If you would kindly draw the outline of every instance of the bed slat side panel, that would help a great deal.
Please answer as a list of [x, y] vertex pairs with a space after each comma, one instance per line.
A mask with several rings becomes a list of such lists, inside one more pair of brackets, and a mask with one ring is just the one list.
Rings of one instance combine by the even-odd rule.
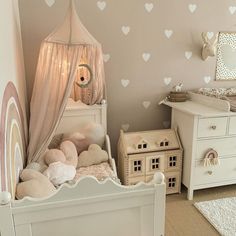
[[[17, 236], [49, 236], [53, 235], [62, 236], [76, 236], [80, 235], [87, 236], [111, 236], [128, 236], [132, 235], [139, 236], [157, 236], [164, 235], [165, 201], [165, 184], [150, 184], [146, 189], [147, 185], [141, 184], [136, 191], [135, 188], [127, 188], [120, 193], [100, 195], [96, 202], [91, 202], [90, 199], [77, 199], [70, 202], [55, 202], [43, 203], [42, 205], [14, 207], [12, 209], [17, 232]], [[77, 204], [81, 200], [81, 204]], [[25, 232], [28, 230], [27, 235]]]

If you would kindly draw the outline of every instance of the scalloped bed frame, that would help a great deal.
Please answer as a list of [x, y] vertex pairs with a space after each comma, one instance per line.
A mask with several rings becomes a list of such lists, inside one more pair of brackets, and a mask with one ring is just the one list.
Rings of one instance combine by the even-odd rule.
[[[102, 182], [98, 182], [95, 177], [83, 177], [73, 186], [66, 184], [62, 185], [53, 196], [43, 199], [38, 199], [26, 198], [22, 200], [12, 200], [5, 205], [0, 205], [0, 236], [49, 236], [53, 235], [60, 236], [136, 236], [159, 236], [164, 235], [165, 213], [165, 191], [164, 175], [161, 173], [156, 173], [153, 180], [149, 184], [141, 183], [137, 185], [128, 187], [118, 184], [112, 180], [108, 179]], [[57, 132], [64, 131], [77, 123], [79, 125], [86, 121], [94, 121], [103, 125], [106, 131], [106, 104], [90, 106], [81, 106], [77, 109], [80, 104], [69, 104], [65, 112]], [[107, 135], [106, 142], [106, 148], [110, 155], [110, 143]], [[113, 167], [115, 169], [115, 163], [112, 158]]]

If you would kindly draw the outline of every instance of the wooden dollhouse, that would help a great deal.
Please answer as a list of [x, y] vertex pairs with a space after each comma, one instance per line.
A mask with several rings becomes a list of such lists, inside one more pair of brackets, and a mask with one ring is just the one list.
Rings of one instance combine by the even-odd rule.
[[139, 182], [147, 182], [151, 180], [156, 171], [160, 171], [164, 173], [166, 180], [167, 194], [176, 193], [180, 192], [181, 182], [182, 164], [183, 150], [176, 130], [172, 129], [168, 129], [164, 130], [160, 130], [137, 132], [128, 132], [126, 133], [121, 130], [118, 145], [118, 169], [119, 177], [124, 185], [133, 185]]

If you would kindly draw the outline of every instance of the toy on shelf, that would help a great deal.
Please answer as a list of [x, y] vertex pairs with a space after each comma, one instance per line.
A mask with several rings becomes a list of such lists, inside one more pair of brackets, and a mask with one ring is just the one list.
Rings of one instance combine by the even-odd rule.
[[143, 182], [147, 182], [151, 180], [156, 172], [160, 171], [164, 173], [166, 180], [166, 190], [167, 194], [176, 193], [180, 192], [181, 183], [182, 163], [183, 150], [176, 130], [172, 129], [167, 129], [163, 130], [159, 130], [138, 132], [130, 132], [124, 133], [121, 129], [118, 145], [118, 171], [119, 177], [124, 185], [132, 185], [142, 181]]
[[177, 84], [177, 85], [173, 87], [173, 91], [171, 91], [167, 98], [169, 101], [174, 102], [185, 102], [187, 100], [188, 96], [187, 97], [187, 92], [182, 90], [183, 88], [183, 83], [181, 83]]

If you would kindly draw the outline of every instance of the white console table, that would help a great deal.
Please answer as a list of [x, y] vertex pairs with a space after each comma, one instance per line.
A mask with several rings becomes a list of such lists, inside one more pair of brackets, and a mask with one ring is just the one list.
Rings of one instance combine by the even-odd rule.
[[[188, 189], [188, 199], [192, 201], [194, 190], [226, 185], [232, 184], [236, 184], [236, 113], [230, 111], [230, 104], [226, 101], [201, 95], [190, 93], [190, 100], [182, 103], [176, 103], [165, 101], [162, 103], [172, 108], [172, 119], [171, 123], [173, 128], [177, 127], [178, 129], [184, 150], [183, 171], [183, 177], [182, 182]], [[204, 167], [203, 160], [206, 153], [211, 148], [215, 150], [218, 154], [220, 159], [220, 164], [214, 166]]]

